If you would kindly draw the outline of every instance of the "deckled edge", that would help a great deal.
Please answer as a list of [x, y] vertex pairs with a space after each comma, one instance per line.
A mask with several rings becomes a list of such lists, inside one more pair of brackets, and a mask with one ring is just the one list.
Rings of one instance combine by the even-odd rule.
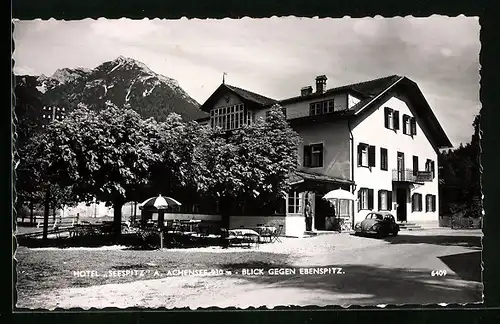
[[17, 305], [18, 294], [17, 287], [17, 264], [16, 253], [18, 245], [15, 233], [17, 229], [17, 211], [15, 207], [17, 200], [17, 194], [15, 185], [17, 178], [17, 174], [16, 170], [19, 162], [18, 154], [16, 149], [17, 133], [16, 127], [17, 123], [17, 118], [15, 110], [16, 104], [16, 94], [15, 96], [16, 78], [14, 72], [15, 62], [13, 57], [15, 50], [15, 37], [14, 39], [15, 22], [19, 19], [11, 19], [11, 99], [11, 126], [10, 130], [11, 134], [11, 185], [11, 213], [12, 217], [11, 222], [12, 237], [11, 235], [12, 249], [12, 307], [13, 311], [17, 309], [16, 305]]
[[[483, 253], [484, 227], [484, 196], [482, 182], [483, 167], [481, 162], [482, 146], [482, 139], [481, 118], [479, 125], [479, 148], [478, 161], [480, 173], [481, 209], [482, 220], [481, 229], [482, 234], [481, 241], [481, 274], [482, 300], [475, 302], [459, 303], [455, 302], [445, 303], [400, 304], [348, 305], [330, 305], [326, 306], [308, 305], [281, 305], [272, 307], [264, 306], [234, 307], [236, 306], [222, 307], [213, 306], [205, 307], [136, 307], [132, 306], [122, 307], [85, 307], [61, 308], [57, 307], [45, 308], [17, 308], [17, 261], [15, 257], [18, 245], [15, 234], [17, 225], [17, 215], [15, 205], [17, 198], [15, 183], [17, 177], [16, 170], [18, 161], [15, 145], [17, 137], [16, 126], [17, 118], [15, 112], [16, 101], [15, 94], [15, 78], [14, 69], [15, 63], [13, 56], [15, 49], [14, 31], [15, 27], [14, 21], [21, 21], [13, 17], [11, 21], [11, 34], [12, 40], [11, 45], [11, 94], [12, 98], [11, 111], [11, 137], [12, 175], [12, 193], [11, 197], [12, 207], [12, 216], [13, 272], [12, 276], [13, 282], [13, 311], [22, 312], [48, 312], [54, 313], [91, 312], [99, 311], [114, 312], [155, 311], [182, 312], [195, 310], [200, 312], [207, 311], [307, 311], [315, 310], [332, 311], [344, 311], [401, 310], [427, 310], [459, 307], [464, 308], [475, 308], [484, 305], [484, 266]], [[293, 18], [304, 19], [381, 19], [428, 18], [442, 14], [432, 14], [427, 16], [409, 15], [382, 16], [378, 15], [361, 17], [346, 15], [342, 17], [321, 16], [317, 15], [311, 16], [300, 16], [290, 15], [261, 17], [255, 18], [248, 16], [244, 16], [237, 18], [190, 18], [183, 16], [176, 19], [158, 18], [152, 18], [145, 17], [141, 19], [124, 17], [110, 20], [126, 19], [139, 21], [172, 20], [219, 20], [228, 19], [232, 20], [251, 19]], [[468, 16], [462, 14], [454, 16], [444, 15], [449, 18], [465, 17], [470, 18], [477, 18], [480, 29], [479, 34], [480, 45], [482, 45], [481, 40], [482, 29], [478, 16]], [[55, 20], [71, 22], [85, 19], [70, 20], [50, 18], [44, 19], [37, 18], [32, 20], [44, 21]], [[479, 57], [479, 84], [481, 89], [481, 69], [480, 60], [482, 53], [482, 46], [480, 46]], [[96, 21], [109, 18], [101, 17], [97, 18], [84, 18]], [[481, 106], [479, 114], [483, 111]]]

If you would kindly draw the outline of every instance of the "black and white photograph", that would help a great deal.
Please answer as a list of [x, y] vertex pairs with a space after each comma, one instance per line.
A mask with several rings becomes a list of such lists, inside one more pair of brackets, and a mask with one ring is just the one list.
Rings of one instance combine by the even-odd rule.
[[15, 308], [19, 310], [51, 310], [120, 308], [167, 309], [236, 308], [294, 306], [359, 306], [483, 304], [482, 261], [483, 198], [481, 180], [480, 26], [478, 17], [433, 15], [428, 17], [305, 18], [286, 17], [223, 19], [153, 19], [13, 20], [15, 163], [13, 234], [16, 240]]

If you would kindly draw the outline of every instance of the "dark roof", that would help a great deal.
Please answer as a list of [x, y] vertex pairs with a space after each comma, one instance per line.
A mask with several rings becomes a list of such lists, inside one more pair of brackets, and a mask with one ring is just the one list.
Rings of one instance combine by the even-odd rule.
[[264, 106], [271, 105], [278, 102], [277, 101], [277, 100], [269, 98], [242, 88], [237, 87], [230, 85], [225, 84], [226, 87], [231, 90], [238, 95], [243, 98], [254, 102]]
[[[332, 94], [346, 92], [354, 95], [361, 100], [347, 111], [329, 116], [325, 117], [309, 116], [288, 120], [292, 123], [296, 124], [326, 121], [338, 118], [343, 118], [351, 114], [358, 114], [360, 111], [369, 106], [386, 92], [397, 85], [403, 88], [409, 95], [412, 98], [418, 102], [419, 109], [416, 113], [426, 125], [429, 129], [436, 145], [438, 148], [451, 147], [452, 145], [450, 141], [423, 95], [415, 82], [403, 76], [395, 75], [388, 76], [367, 81], [351, 84], [329, 89], [322, 93], [314, 93], [303, 96], [298, 96], [278, 101], [244, 89], [222, 83], [217, 90], [213, 93], [200, 108], [205, 111], [210, 110], [215, 102], [220, 98], [221, 92], [228, 91], [233, 92], [244, 100], [254, 103], [263, 107], [270, 106], [276, 103], [284, 105], [296, 102], [307, 101], [319, 99]], [[198, 120], [204, 120], [209, 117], [205, 117]]]
[[228, 91], [234, 93], [245, 101], [251, 102], [255, 104], [263, 106], [263, 107], [270, 106], [278, 102], [277, 100], [269, 98], [248, 90], [226, 84], [222, 83], [215, 91], [206, 101], [200, 108], [205, 111], [210, 110], [215, 103], [221, 96], [224, 92]]
[[[322, 93], [314, 93], [304, 96], [298, 96], [281, 100], [279, 103], [286, 104], [303, 101], [308, 101], [312, 99], [319, 98], [336, 93], [345, 92], [350, 92], [357, 95], [357, 97], [361, 97], [362, 101], [368, 101], [375, 97], [402, 78], [401, 76], [395, 75], [385, 77], [376, 79], [357, 83], [351, 84], [329, 89]], [[357, 107], [361, 102], [356, 105]]]
[[336, 178], [325, 175], [302, 170], [296, 170], [290, 174], [288, 179], [291, 184], [298, 183], [305, 180], [323, 182], [333, 183], [346, 184], [354, 184], [354, 182], [348, 179]]

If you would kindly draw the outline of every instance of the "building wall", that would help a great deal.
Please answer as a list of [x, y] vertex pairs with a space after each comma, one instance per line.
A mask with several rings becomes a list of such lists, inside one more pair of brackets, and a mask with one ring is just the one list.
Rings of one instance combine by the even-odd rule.
[[[354, 180], [356, 184], [356, 196], [361, 187], [374, 189], [374, 210], [378, 210], [378, 190], [388, 190], [393, 192], [392, 203], [392, 213], [396, 216], [395, 204], [396, 200], [396, 194], [392, 183], [393, 169], [397, 169], [397, 152], [404, 152], [405, 168], [413, 169], [413, 156], [419, 156], [419, 170], [425, 170], [425, 163], [427, 159], [435, 160], [435, 178], [430, 182], [409, 189], [409, 195], [407, 203], [407, 221], [428, 224], [438, 223], [439, 200], [438, 191], [438, 184], [437, 153], [420, 127], [417, 118], [417, 134], [413, 137], [403, 134], [402, 114], [414, 116], [405, 102], [395, 97], [391, 97], [377, 109], [358, 124], [353, 126], [352, 130], [354, 141]], [[370, 168], [357, 166], [357, 147], [360, 142], [375, 146], [375, 167]], [[388, 107], [399, 111], [400, 129], [395, 132], [384, 127], [384, 107]], [[412, 212], [411, 205], [411, 197], [412, 193], [422, 193], [423, 212]], [[436, 212], [425, 212], [425, 194], [432, 194], [436, 196]], [[388, 149], [388, 171], [380, 170], [380, 147]], [[355, 207], [355, 221], [361, 221], [369, 211], [364, 210], [358, 211]]]
[[287, 226], [286, 217], [284, 216], [230, 216], [229, 221], [229, 229], [236, 229], [241, 227], [248, 228], [252, 229], [257, 227], [258, 224], [261, 224], [265, 226], [273, 226], [278, 228], [280, 224], [284, 226], [283, 230], [282, 235], [285, 235]]
[[[225, 107], [226, 106], [231, 106], [233, 105], [242, 103], [242, 100], [237, 96], [235, 94], [228, 91], [225, 95], [224, 95], [214, 104], [213, 108]], [[229, 101], [225, 101], [227, 100], [223, 97], [228, 95]]]
[[[303, 140], [299, 147], [298, 157], [299, 159], [299, 170], [307, 170], [316, 173], [318, 173], [337, 178], [350, 179], [351, 175], [350, 157], [351, 151], [349, 140], [349, 131], [347, 121], [338, 121], [317, 125], [312, 125], [296, 126], [295, 129]], [[303, 163], [304, 145], [316, 144], [323, 143], [323, 167], [311, 168], [302, 166]]]
[[360, 102], [360, 101], [361, 100], [356, 97], [350, 94], [348, 94], [348, 108], [352, 108], [355, 105]]
[[318, 99], [287, 104], [281, 105], [286, 108], [287, 112], [287, 119], [299, 118], [309, 116], [310, 112], [310, 104], [314, 102], [327, 100], [334, 99], [334, 110], [336, 111], [341, 110], [345, 110], [347, 107], [347, 94], [343, 93], [332, 95], [329, 96], [326, 94], [324, 98]]

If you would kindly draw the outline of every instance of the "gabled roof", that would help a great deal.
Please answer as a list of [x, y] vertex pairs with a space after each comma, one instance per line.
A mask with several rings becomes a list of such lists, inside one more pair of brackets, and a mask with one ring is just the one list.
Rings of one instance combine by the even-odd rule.
[[208, 111], [212, 108], [215, 103], [222, 95], [224, 93], [228, 91], [235, 94], [243, 100], [251, 102], [264, 107], [273, 105], [279, 101], [269, 98], [251, 91], [230, 85], [223, 83], [218, 87], [215, 91], [205, 102], [200, 108], [204, 111]]
[[415, 115], [424, 123], [438, 148], [452, 147], [451, 143], [432, 110], [416, 83], [406, 77], [397, 75], [392, 75], [384, 77], [329, 89], [322, 93], [313, 93], [308, 95], [289, 98], [278, 101], [244, 89], [222, 83], [217, 89], [207, 100], [201, 107], [202, 110], [209, 111], [222, 94], [228, 91], [234, 93], [245, 101], [254, 103], [263, 107], [267, 107], [277, 103], [283, 105], [304, 101], [309, 101], [322, 98], [333, 94], [347, 92], [361, 100], [347, 111], [334, 113], [327, 117], [312, 117], [308, 116], [289, 120], [291, 122], [300, 124], [323, 121], [339, 118], [344, 118], [350, 115], [360, 115], [361, 112], [377, 103], [378, 99], [393, 89], [402, 90], [416, 103]]
[[383, 91], [399, 80], [401, 77], [397, 75], [393, 75], [385, 77], [376, 79], [357, 83], [351, 84], [329, 89], [322, 93], [312, 93], [308, 95], [302, 96], [298, 96], [281, 100], [279, 103], [282, 104], [287, 104], [291, 103], [304, 101], [308, 101], [337, 93], [349, 92], [359, 98], [363, 101], [367, 101], [372, 98], [376, 96]]

